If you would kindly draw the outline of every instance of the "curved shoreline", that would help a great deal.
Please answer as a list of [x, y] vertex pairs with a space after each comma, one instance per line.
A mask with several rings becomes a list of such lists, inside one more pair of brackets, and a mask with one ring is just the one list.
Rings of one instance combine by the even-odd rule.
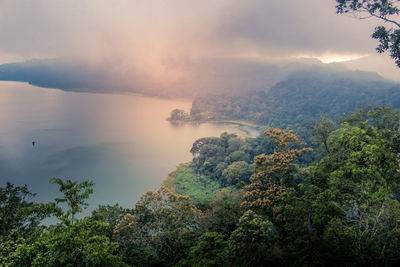
[[179, 120], [172, 120], [168, 118], [166, 119], [172, 123], [181, 124], [193, 124], [212, 123], [225, 123], [234, 124], [242, 126], [246, 126], [254, 128], [260, 128], [265, 126], [261, 125], [260, 125], [244, 121], [236, 120], [191, 120], [187, 121]]

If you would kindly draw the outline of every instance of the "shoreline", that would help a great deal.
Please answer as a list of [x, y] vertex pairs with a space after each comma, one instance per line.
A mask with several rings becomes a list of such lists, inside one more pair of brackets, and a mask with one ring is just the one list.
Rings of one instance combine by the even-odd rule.
[[245, 126], [255, 128], [260, 128], [265, 126], [261, 125], [239, 120], [191, 120], [187, 121], [179, 120], [172, 120], [168, 118], [166, 120], [172, 123], [181, 124], [193, 124], [212, 123], [224, 123], [235, 124], [241, 126]]

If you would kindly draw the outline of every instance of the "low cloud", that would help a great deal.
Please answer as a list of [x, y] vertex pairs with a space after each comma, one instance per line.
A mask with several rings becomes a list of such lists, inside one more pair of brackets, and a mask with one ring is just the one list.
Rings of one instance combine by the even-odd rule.
[[[132, 84], [157, 90], [157, 88], [179, 86], [193, 81], [197, 88], [204, 81], [222, 81], [216, 78], [214, 69], [218, 68], [224, 79], [233, 73], [230, 64], [221, 64], [221, 60], [242, 60], [241, 71], [249, 73], [257, 64], [246, 64], [249, 60], [260, 61], [300, 56], [313, 56], [320, 57], [324, 55], [373, 54], [377, 42], [369, 37], [376, 22], [367, 20], [361, 21], [335, 13], [335, 1], [307, 0], [282, 1], [274, 0], [227, 0], [207, 1], [185, 0], [114, 0], [75, 0], [63, 1], [41, 0], [32, 1], [28, 0], [5, 0], [0, 2], [0, 63], [36, 58], [59, 58], [70, 61], [83, 62], [96, 69], [107, 68], [109, 75], [127, 86]], [[203, 70], [199, 67], [211, 66], [211, 69]]]

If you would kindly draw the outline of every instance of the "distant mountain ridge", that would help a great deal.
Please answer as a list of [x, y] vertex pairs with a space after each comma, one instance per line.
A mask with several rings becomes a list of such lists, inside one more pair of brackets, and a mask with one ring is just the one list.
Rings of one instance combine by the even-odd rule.
[[100, 73], [92, 70], [90, 68], [87, 64], [63, 61], [60, 61], [55, 59], [37, 60], [32, 60], [23, 62], [11, 63], [0, 65], [0, 80], [28, 82], [33, 85], [50, 88], [56, 88], [68, 91], [105, 92], [107, 91], [102, 84], [103, 80], [104, 80]]
[[52, 59], [32, 60], [24, 62], [11, 63], [0, 65], [0, 80], [9, 81], [20, 81], [43, 87], [56, 88], [69, 91], [115, 93], [139, 93], [151, 96], [170, 97], [191, 97], [209, 94], [223, 94], [242, 95], [252, 91], [267, 91], [276, 84], [303, 71], [313, 75], [325, 75], [345, 77], [360, 81], [384, 81], [386, 80], [374, 72], [353, 71], [338, 63], [325, 64], [315, 59], [298, 59], [293, 61], [277, 62], [268, 62], [244, 59], [229, 59], [223, 58], [182, 64], [177, 67], [186, 71], [187, 75], [174, 83], [167, 85], [148, 80], [145, 75], [138, 73], [121, 73], [115, 66], [102, 64], [94, 66], [84, 62], [75, 62], [59, 59]]

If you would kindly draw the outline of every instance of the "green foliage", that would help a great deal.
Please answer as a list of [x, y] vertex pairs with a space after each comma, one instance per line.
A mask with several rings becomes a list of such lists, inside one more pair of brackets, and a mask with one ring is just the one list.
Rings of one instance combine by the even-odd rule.
[[93, 188], [94, 182], [86, 180], [80, 183], [77, 181], [66, 180], [65, 183], [62, 179], [56, 178], [51, 178], [49, 183], [59, 185], [59, 191], [64, 194], [64, 198], [56, 198], [55, 201], [57, 203], [66, 203], [70, 209], [65, 212], [61, 218], [65, 223], [73, 223], [76, 221], [75, 214], [82, 211], [89, 205], [85, 201], [93, 192]]
[[215, 232], [208, 232], [200, 236], [195, 245], [190, 248], [189, 256], [186, 261], [181, 261], [178, 265], [198, 267], [226, 266], [227, 258], [227, 241], [225, 241], [223, 235], [219, 234]]
[[342, 123], [347, 123], [352, 126], [360, 126], [365, 123], [376, 128], [385, 140], [389, 142], [393, 152], [397, 153], [400, 152], [399, 140], [400, 110], [395, 110], [389, 107], [379, 107], [373, 108], [369, 105], [354, 112], [342, 120], [341, 119]]
[[108, 224], [112, 226], [114, 226], [119, 223], [120, 219], [127, 213], [131, 212], [130, 210], [122, 207], [118, 204], [114, 204], [116, 205], [100, 205], [96, 210], [92, 211], [92, 215], [91, 218]]
[[18, 248], [26, 242], [25, 238], [20, 235], [23, 233], [14, 229], [6, 236], [4, 236], [4, 235], [0, 237], [0, 266], [12, 266], [14, 261], [14, 257], [13, 256]]
[[[75, 214], [83, 210], [83, 206], [88, 205], [84, 202], [92, 192], [93, 182], [85, 181], [81, 183], [75, 182], [68, 180], [65, 182], [60, 179], [51, 179], [50, 182], [60, 185], [60, 191], [64, 194], [64, 198], [55, 199], [57, 203], [67, 202], [70, 209], [64, 213], [61, 208], [54, 203], [45, 204], [37, 203], [28, 207], [29, 212], [35, 212], [42, 215], [52, 213], [57, 215], [61, 221], [58, 224], [47, 227], [38, 227], [27, 237], [21, 237], [20, 232], [15, 230], [5, 237], [2, 237], [2, 241], [0, 247], [0, 260], [1, 265], [10, 266], [127, 266], [122, 261], [120, 256], [116, 255], [118, 245], [112, 242], [107, 235], [109, 229], [107, 224], [88, 218], [81, 220], [74, 218]], [[25, 207], [20, 209], [25, 212]]]
[[264, 132], [273, 140], [275, 146], [274, 153], [267, 156], [263, 154], [255, 157], [255, 169], [254, 173], [250, 179], [251, 183], [245, 187], [246, 191], [244, 196], [245, 200], [242, 205], [249, 209], [256, 210], [262, 214], [266, 215], [273, 221], [281, 220], [280, 216], [283, 205], [285, 193], [287, 189], [297, 186], [296, 179], [301, 173], [299, 167], [295, 164], [298, 157], [302, 154], [312, 149], [308, 148], [299, 148], [302, 144], [297, 136], [293, 134], [293, 131], [285, 131], [277, 129], [271, 129]]
[[235, 231], [233, 231], [228, 241], [229, 261], [233, 263], [236, 266], [264, 266], [273, 260], [271, 254], [269, 255], [272, 223], [251, 211], [247, 211], [239, 220], [238, 227]]
[[194, 157], [190, 165], [198, 175], [210, 177], [213, 180], [219, 181], [220, 184], [225, 187], [227, 186], [236, 185], [242, 182], [247, 183], [252, 171], [251, 168], [252, 158], [258, 153], [264, 151], [268, 151], [271, 146], [270, 143], [266, 143], [263, 137], [242, 139], [235, 134], [222, 133], [219, 138], [213, 137], [200, 138], [195, 142], [190, 150]]
[[41, 219], [37, 214], [25, 214], [26, 210], [33, 207], [35, 204], [30, 201], [35, 195], [29, 191], [27, 185], [21, 186], [15, 186], [7, 181], [5, 188], [0, 188], [0, 236], [7, 236], [14, 229], [20, 232], [24, 232], [28, 233], [33, 231], [38, 225]]
[[155, 267], [166, 266], [165, 262], [162, 261], [155, 256], [147, 249], [143, 247], [139, 247], [135, 245], [126, 245], [128, 246], [123, 246], [119, 248], [119, 254], [125, 263], [129, 264], [129, 266], [144, 266]]
[[236, 229], [237, 223], [243, 212], [243, 210], [241, 207], [241, 203], [243, 200], [243, 190], [230, 190], [225, 188], [218, 192], [214, 198], [210, 202], [207, 208], [203, 213], [203, 215], [200, 220], [201, 227], [203, 232], [218, 232], [219, 234], [223, 234], [226, 238], [230, 236], [231, 232]]
[[12, 265], [21, 266], [127, 266], [121, 260], [119, 256], [115, 255], [117, 245], [109, 240], [107, 236], [97, 234], [104, 231], [107, 226], [103, 223], [90, 221], [91, 220], [85, 219], [70, 225], [60, 224], [52, 226], [33, 241], [20, 244], [13, 254], [9, 255]]
[[366, 105], [383, 106], [400, 108], [400, 86], [388, 82], [356, 81], [340, 75], [331, 75], [315, 72], [303, 72], [292, 74], [285, 80], [276, 84], [268, 92], [256, 91], [248, 92], [244, 95], [237, 95], [233, 96], [228, 94], [196, 96], [192, 104], [191, 115], [194, 119], [197, 113], [212, 112], [214, 116], [213, 120], [227, 119], [232, 120], [242, 120], [270, 127], [295, 130], [296, 134], [308, 141], [310, 137], [310, 130], [320, 115], [332, 120], [348, 115], [356, 109]]
[[171, 192], [167, 188], [163, 187], [156, 192], [149, 190], [145, 193], [137, 203], [133, 214], [126, 214], [115, 228], [115, 238], [122, 248], [128, 247], [138, 249], [144, 249], [150, 252], [155, 259], [160, 262], [171, 265], [186, 257], [190, 248], [198, 234], [198, 219], [201, 214], [189, 197], [177, 195]]
[[[231, 162], [237, 162], [239, 161], [250, 162], [249, 155], [249, 154], [241, 150], [235, 150], [237, 151], [235, 151], [228, 155], [230, 163]], [[240, 147], [238, 148], [240, 149]]]
[[[334, 254], [339, 255], [338, 259], [344, 263], [351, 261], [360, 264], [382, 263], [388, 264], [388, 257], [393, 259], [386, 250], [386, 246], [395, 246], [397, 241], [389, 239], [389, 236], [397, 236], [397, 223], [400, 218], [398, 196], [400, 177], [398, 170], [399, 166], [394, 141], [399, 138], [396, 129], [398, 121], [388, 120], [388, 116], [397, 117], [399, 113], [395, 113], [388, 109], [380, 108], [366, 112], [360, 111], [345, 119], [342, 127], [331, 134], [327, 141], [330, 150], [325, 157], [311, 168], [311, 181], [315, 186], [315, 198], [312, 202], [312, 208], [314, 212], [311, 219], [315, 230], [324, 240], [329, 251], [328, 255]], [[372, 117], [370, 122], [361, 122], [362, 119]]]
[[92, 216], [89, 218], [92, 220], [99, 221], [104, 223], [108, 225], [108, 231], [107, 237], [112, 238], [114, 227], [119, 223], [123, 216], [127, 214], [128, 213], [132, 213], [132, 210], [121, 207], [118, 203], [114, 205], [100, 205], [96, 210], [92, 211]]
[[331, 134], [334, 129], [335, 131], [335, 126], [333, 122], [325, 117], [321, 117], [319, 121], [315, 124], [313, 129], [315, 134], [315, 139], [317, 140], [317, 144], [321, 144], [321, 146], [323, 149], [324, 153], [330, 153], [330, 150], [328, 144], [327, 145], [329, 135]]
[[332, 135], [329, 142], [332, 151], [313, 168], [321, 169], [317, 173], [314, 179], [318, 180], [323, 179], [317, 184], [324, 184], [324, 192], [321, 196], [326, 205], [326, 197], [339, 204], [330, 212], [336, 211], [338, 215], [351, 217], [361, 213], [365, 215], [369, 213], [370, 208], [381, 213], [377, 207], [385, 206], [384, 202], [388, 200], [391, 196], [391, 190], [397, 186], [400, 176], [397, 170], [398, 164], [396, 155], [391, 151], [388, 143], [377, 130], [375, 127], [369, 126], [364, 124], [359, 127], [351, 126], [344, 124], [345, 127], [338, 130]]
[[[128, 264], [132, 266], [266, 266], [270, 265], [309, 266], [334, 264], [341, 266], [397, 266], [400, 261], [400, 233], [399, 229], [400, 215], [400, 154], [399, 111], [383, 107], [366, 107], [334, 123], [326, 118], [314, 127], [315, 139], [321, 147], [319, 160], [308, 166], [298, 157], [309, 150], [293, 131], [269, 129], [257, 138], [242, 139], [224, 132], [220, 137], [200, 138], [192, 146], [193, 162], [179, 166], [168, 178], [160, 190], [146, 192], [136, 204], [135, 209], [126, 209], [116, 205], [99, 206], [90, 216], [79, 220], [75, 216], [87, 206], [86, 201], [92, 191], [93, 183], [86, 181], [81, 183], [56, 179], [50, 181], [60, 186], [63, 197], [56, 199], [56, 203], [33, 203], [28, 200], [33, 195], [24, 187], [15, 187], [9, 183], [0, 193], [3, 232], [0, 238], [0, 266], [124, 266]], [[41, 219], [53, 213], [61, 220], [58, 224], [45, 227], [37, 224]], [[250, 183], [241, 188], [241, 184], [251, 174]], [[58, 204], [67, 203], [68, 209], [64, 212]], [[251, 158], [258, 154], [254, 160], [254, 172]]]
[[229, 185], [238, 183], [242, 181], [246, 183], [249, 183], [249, 179], [253, 172], [253, 166], [244, 161], [236, 161], [226, 167], [222, 173], [223, 181], [225, 185]]
[[189, 196], [197, 203], [206, 204], [215, 196], [216, 192], [226, 187], [233, 188], [239, 188], [248, 183], [249, 179], [253, 172], [253, 162], [252, 158], [257, 154], [272, 151], [272, 141], [262, 135], [255, 138], [240, 138], [235, 134], [222, 133], [220, 137], [209, 137], [201, 138], [195, 141], [190, 151], [194, 156], [193, 160], [188, 164], [181, 164], [174, 172], [170, 173], [166, 180], [164, 181], [164, 185], [176, 193]]
[[181, 195], [186, 195], [198, 203], [207, 203], [215, 196], [216, 192], [220, 190], [222, 186], [218, 181], [213, 180], [206, 176], [202, 175], [197, 175], [193, 169], [189, 166], [181, 164], [174, 172], [170, 173], [166, 179], [163, 184], [171, 190]]

